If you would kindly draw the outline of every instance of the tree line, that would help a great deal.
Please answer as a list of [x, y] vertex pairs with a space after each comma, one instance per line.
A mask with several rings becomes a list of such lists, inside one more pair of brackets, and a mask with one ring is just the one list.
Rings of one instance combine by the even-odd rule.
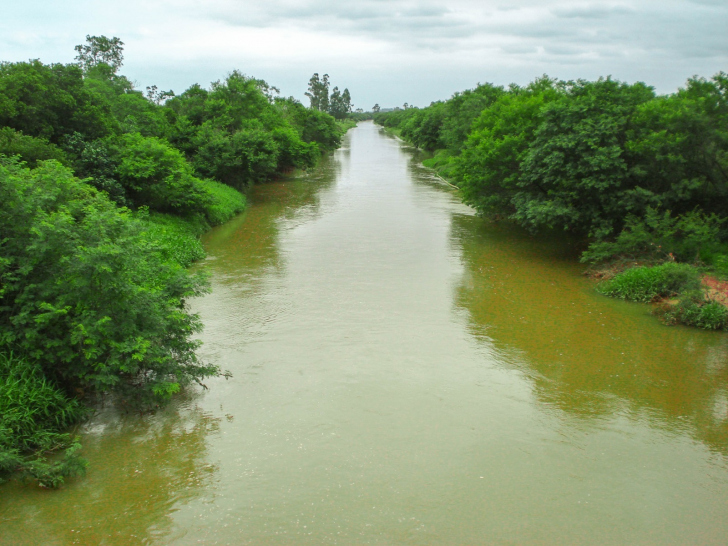
[[[375, 122], [397, 131], [406, 140], [435, 155], [425, 162], [459, 187], [462, 199], [485, 217], [510, 220], [529, 230], [568, 231], [583, 239], [586, 247], [581, 260], [593, 264], [610, 264], [618, 270], [637, 263], [646, 266], [669, 262], [684, 262], [719, 275], [728, 275], [728, 75], [721, 72], [711, 78], [693, 77], [675, 93], [661, 96], [643, 82], [630, 84], [611, 79], [561, 81], [542, 76], [526, 86], [483, 84], [426, 107], [374, 114]], [[652, 293], [652, 297], [685, 294], [678, 308], [671, 311], [673, 319], [690, 322], [712, 303], [703, 292], [696, 292], [694, 278], [682, 288], [663, 279], [664, 290]], [[728, 328], [728, 315], [712, 304], [709, 308], [721, 315], [710, 327]], [[672, 272], [686, 269], [662, 268]]]
[[[338, 147], [345, 127], [329, 113], [277, 95], [275, 87], [236, 71], [204, 88], [197, 83], [179, 95], [150, 86], [143, 94], [119, 71], [123, 64], [123, 42], [116, 37], [88, 36], [85, 44], [77, 46], [75, 64], [44, 64], [39, 60], [0, 64], [0, 415], [0, 481], [18, 472], [47, 486], [58, 486], [66, 476], [83, 471], [77, 442], [62, 430], [84, 414], [84, 403], [91, 395], [111, 392], [129, 408], [148, 408], [165, 401], [186, 385], [223, 373], [216, 365], [199, 360], [194, 335], [202, 328], [199, 318], [188, 311], [187, 301], [209, 289], [205, 275], [190, 273], [185, 267], [203, 255], [198, 234], [227, 220], [246, 206], [241, 190], [294, 169], [314, 167], [323, 153]], [[50, 463], [44, 453], [66, 448], [66, 458]]]

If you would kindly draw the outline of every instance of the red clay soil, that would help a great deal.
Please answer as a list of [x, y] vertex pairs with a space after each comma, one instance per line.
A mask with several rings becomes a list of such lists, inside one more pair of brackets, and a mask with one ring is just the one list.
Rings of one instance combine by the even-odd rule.
[[728, 281], [719, 281], [717, 278], [707, 275], [702, 278], [702, 283], [706, 290], [706, 294], [710, 300], [718, 302], [727, 307], [728, 307]]

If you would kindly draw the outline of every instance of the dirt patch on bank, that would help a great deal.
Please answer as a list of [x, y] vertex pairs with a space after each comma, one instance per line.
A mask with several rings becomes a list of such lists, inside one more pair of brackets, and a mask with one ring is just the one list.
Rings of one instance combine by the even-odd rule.
[[726, 307], [728, 307], [728, 281], [722, 281], [711, 275], [705, 275], [702, 279], [702, 283], [705, 290], [707, 299], [721, 304]]

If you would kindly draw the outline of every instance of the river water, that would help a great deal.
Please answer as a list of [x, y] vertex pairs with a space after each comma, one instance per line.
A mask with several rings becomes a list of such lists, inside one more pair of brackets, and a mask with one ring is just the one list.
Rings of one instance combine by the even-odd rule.
[[209, 390], [191, 391], [156, 415], [119, 415], [105, 408], [80, 431], [90, 465], [88, 475], [53, 493], [14, 483], [0, 488], [0, 544], [728, 544], [728, 336], [659, 324], [646, 307], [597, 296], [575, 259], [579, 252], [563, 237], [532, 237], [508, 226], [487, 224], [460, 203], [454, 191], [420, 165], [418, 154], [368, 122], [349, 132], [342, 148], [312, 173], [253, 188], [248, 212], [209, 233], [204, 240], [209, 256], [200, 266], [210, 273], [214, 292], [192, 303], [205, 322], [203, 355], [233, 373], [233, 378], [208, 381]]

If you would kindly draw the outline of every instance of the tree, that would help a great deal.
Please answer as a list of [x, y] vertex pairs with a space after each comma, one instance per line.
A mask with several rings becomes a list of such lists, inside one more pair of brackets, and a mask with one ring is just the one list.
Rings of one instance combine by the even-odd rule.
[[517, 209], [514, 217], [519, 223], [533, 229], [549, 226], [591, 235], [601, 238], [621, 229], [626, 212], [641, 212], [646, 205], [634, 174], [637, 157], [626, 148], [627, 138], [635, 127], [635, 118], [640, 106], [654, 99], [654, 91], [643, 83], [627, 84], [607, 78], [592, 82], [580, 81], [564, 83], [565, 93], [541, 110], [543, 121], [535, 132], [521, 167], [523, 174], [519, 182], [520, 192], [514, 200]]
[[309, 82], [308, 91], [304, 94], [309, 97], [311, 104], [310, 108], [325, 112], [328, 112], [329, 108], [329, 75], [325, 73], [321, 79], [318, 73], [314, 73]]
[[110, 106], [103, 96], [88, 87], [80, 68], [74, 64], [64, 65], [60, 64], [44, 65], [38, 59], [27, 62], [11, 63], [0, 63], [0, 126], [10, 127], [29, 136], [46, 139], [52, 143], [59, 144], [65, 135], [79, 132], [87, 138], [96, 138], [108, 135], [116, 130], [117, 124], [110, 112]]
[[336, 119], [344, 119], [351, 111], [351, 101], [348, 89], [344, 89], [343, 94], [339, 91], [338, 87], [334, 87], [330, 99], [330, 104], [328, 112]]
[[110, 39], [105, 36], [94, 36], [86, 35], [86, 45], [77, 45], [74, 49], [78, 53], [75, 58], [79, 66], [86, 72], [93, 68], [103, 64], [108, 65], [115, 74], [122, 65], [123, 61], [123, 43], [117, 36]]
[[380, 107], [380, 106], [377, 102], [372, 108], [372, 112], [375, 113], [379, 113], [381, 108]]
[[146, 98], [151, 102], [157, 105], [162, 105], [167, 99], [175, 97], [174, 91], [159, 91], [156, 85], [146, 86]]

